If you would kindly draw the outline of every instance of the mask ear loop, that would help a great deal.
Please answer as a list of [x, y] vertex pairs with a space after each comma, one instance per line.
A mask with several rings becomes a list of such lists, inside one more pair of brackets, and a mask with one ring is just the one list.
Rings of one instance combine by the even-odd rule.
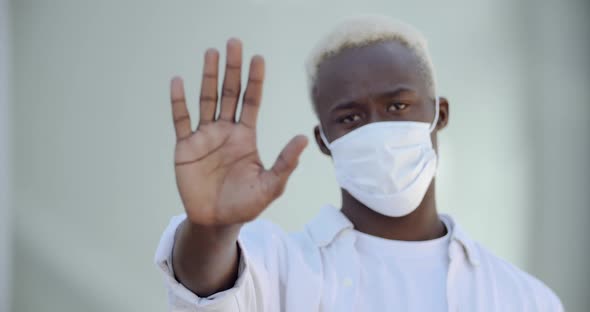
[[435, 96], [435, 113], [434, 120], [429, 129], [429, 132], [431, 132], [435, 129], [438, 122], [440, 108], [439, 97], [437, 96]]
[[320, 136], [323, 142], [328, 149], [329, 151], [330, 149], [330, 144], [324, 134], [322, 125], [320, 124], [319, 128]]

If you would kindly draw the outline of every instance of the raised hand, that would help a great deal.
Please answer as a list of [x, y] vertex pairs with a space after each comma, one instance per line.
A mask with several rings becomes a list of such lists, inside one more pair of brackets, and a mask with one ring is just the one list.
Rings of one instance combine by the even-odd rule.
[[[297, 164], [300, 155], [307, 144], [307, 139], [303, 136], [296, 136], [282, 150], [275, 163], [269, 170], [265, 169], [259, 157], [256, 139], [256, 123], [261, 100], [264, 76], [264, 59], [260, 56], [254, 56], [251, 61], [247, 86], [242, 99], [242, 108], [240, 116], [235, 118], [241, 89], [242, 45], [238, 39], [230, 39], [227, 43], [227, 57], [221, 97], [218, 106], [218, 74], [219, 52], [210, 48], [205, 55], [200, 97], [199, 124], [194, 132], [191, 126], [191, 119], [188, 112], [182, 79], [177, 77], [171, 80], [171, 101], [177, 141], [175, 151], [175, 169], [177, 185], [190, 223], [201, 225], [226, 225], [243, 223], [255, 218], [275, 199], [282, 194], [287, 181]], [[219, 115], [215, 115], [219, 105]]]

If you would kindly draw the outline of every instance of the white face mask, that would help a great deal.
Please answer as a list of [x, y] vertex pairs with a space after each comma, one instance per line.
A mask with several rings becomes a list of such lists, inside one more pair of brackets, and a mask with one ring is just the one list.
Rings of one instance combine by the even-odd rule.
[[329, 143], [320, 126], [320, 134], [323, 141], [331, 152], [337, 180], [341, 187], [366, 206], [381, 214], [392, 217], [399, 217], [407, 215], [414, 211], [421, 202], [436, 172], [437, 164], [437, 157], [432, 145], [430, 134], [437, 124], [439, 111], [439, 102], [437, 96], [435, 106], [435, 117], [433, 123], [399, 121], [377, 122], [364, 125]]

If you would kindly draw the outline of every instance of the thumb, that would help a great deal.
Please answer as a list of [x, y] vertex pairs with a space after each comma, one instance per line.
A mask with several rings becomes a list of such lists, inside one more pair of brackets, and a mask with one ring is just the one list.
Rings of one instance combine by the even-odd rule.
[[264, 172], [262, 178], [267, 190], [273, 199], [281, 195], [289, 177], [297, 166], [299, 158], [308, 143], [308, 138], [302, 135], [297, 135], [284, 147], [271, 169]]

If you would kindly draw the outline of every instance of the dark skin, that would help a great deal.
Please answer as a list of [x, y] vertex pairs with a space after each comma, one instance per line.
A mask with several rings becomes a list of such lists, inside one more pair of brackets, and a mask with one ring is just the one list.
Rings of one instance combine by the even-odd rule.
[[[435, 111], [434, 98], [428, 95], [427, 83], [419, 70], [419, 60], [408, 48], [397, 42], [384, 42], [366, 47], [350, 49], [326, 60], [320, 64], [313, 94], [313, 98], [321, 124], [324, 128], [326, 138], [331, 142], [357, 128], [369, 123], [388, 121], [415, 121], [433, 123]], [[354, 225], [356, 230], [372, 235], [389, 239], [412, 241], [428, 240], [443, 236], [446, 232], [445, 227], [438, 217], [435, 202], [435, 184], [433, 179], [423, 200], [416, 210], [407, 216], [394, 218], [379, 214], [358, 201], [342, 188], [342, 211]], [[446, 126], [449, 114], [448, 101], [441, 96], [438, 122], [430, 137], [436, 150], [437, 144], [437, 132]], [[316, 142], [323, 153], [330, 156], [330, 152], [321, 139], [318, 125], [314, 130]]]
[[[230, 39], [228, 43], [225, 74], [220, 100], [217, 91], [219, 53], [212, 48], [206, 52], [201, 89], [199, 123], [196, 130], [192, 129], [181, 78], [173, 78], [171, 86], [171, 101], [177, 140], [175, 154], [175, 168], [177, 184], [187, 217], [177, 230], [172, 258], [176, 278], [186, 287], [197, 295], [204, 297], [232, 287], [237, 278], [239, 255], [237, 237], [243, 224], [256, 218], [270, 203], [281, 195], [289, 177], [297, 165], [299, 157], [308, 142], [304, 136], [296, 136], [286, 145], [271, 168], [265, 169], [260, 159], [256, 143], [256, 119], [261, 99], [264, 76], [264, 59], [258, 55], [252, 58], [247, 86], [242, 99], [242, 113], [236, 116], [241, 87], [242, 45], [238, 39]], [[434, 117], [434, 99], [429, 98], [425, 82], [417, 71], [418, 61], [407, 48], [397, 43], [391, 42], [348, 50], [323, 62], [319, 69], [314, 94], [321, 124], [325, 127], [327, 139], [331, 141], [366, 123], [391, 120], [405, 120], [431, 122]], [[382, 238], [402, 240], [427, 240], [445, 235], [445, 229], [436, 212], [433, 181], [419, 207], [409, 215], [397, 219], [383, 216], [366, 207], [343, 190], [342, 195], [342, 210], [359, 231]], [[440, 111], [438, 124], [432, 135], [433, 143], [436, 147], [436, 132], [445, 127], [448, 120], [448, 101], [440, 97]], [[331, 154], [319, 138], [319, 128], [315, 127], [316, 141], [324, 154]]]

